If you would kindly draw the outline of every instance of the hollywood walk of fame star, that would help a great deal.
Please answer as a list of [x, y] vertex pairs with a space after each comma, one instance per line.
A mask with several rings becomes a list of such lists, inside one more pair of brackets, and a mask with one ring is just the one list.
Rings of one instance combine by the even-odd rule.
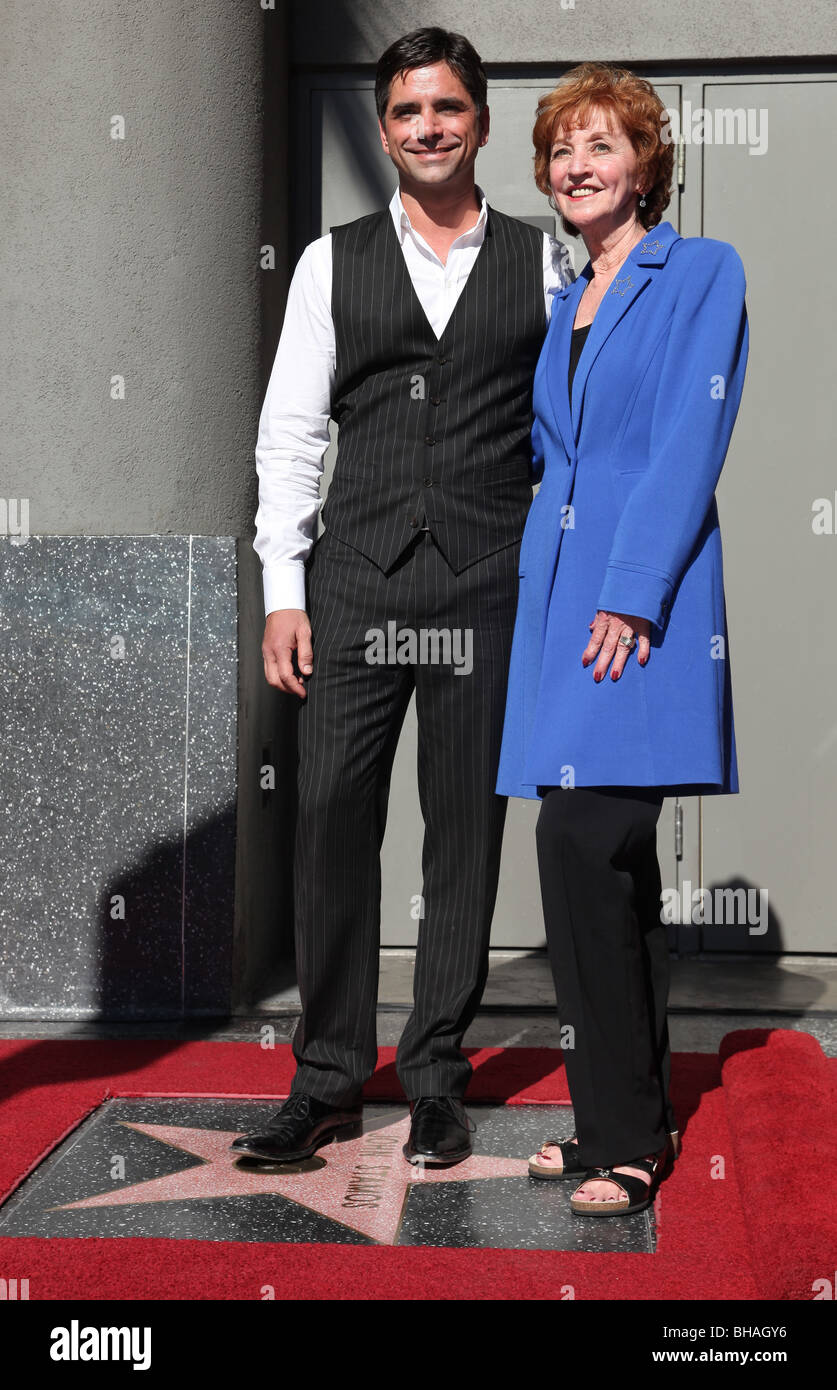
[[409, 1134], [410, 1116], [408, 1111], [392, 1120], [385, 1117], [366, 1121], [362, 1136], [329, 1145], [319, 1153], [326, 1163], [312, 1171], [310, 1165], [259, 1165], [241, 1162], [228, 1148], [238, 1132], [127, 1122], [125, 1126], [197, 1157], [202, 1162], [184, 1170], [55, 1207], [55, 1211], [235, 1196], [280, 1195], [381, 1244], [395, 1244], [409, 1189], [416, 1183], [465, 1182], [479, 1179], [528, 1176], [528, 1159], [474, 1156], [451, 1168], [412, 1167], [402, 1156], [401, 1149]]

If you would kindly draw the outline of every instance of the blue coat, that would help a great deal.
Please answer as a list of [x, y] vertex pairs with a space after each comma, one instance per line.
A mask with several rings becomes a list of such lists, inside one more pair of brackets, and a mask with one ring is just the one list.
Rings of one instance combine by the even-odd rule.
[[[740, 402], [748, 350], [744, 270], [734, 247], [718, 240], [682, 237], [665, 221], [634, 248], [601, 302], [579, 359], [570, 404], [567, 379], [572, 328], [579, 300], [592, 274], [589, 262], [576, 281], [558, 293], [534, 380], [534, 477], [543, 479], [527, 519], [519, 561], [520, 586], [497, 788], [499, 794], [535, 799], [538, 785], [657, 786], [679, 791], [732, 792], [738, 789], [720, 533], [714, 493]], [[593, 682], [594, 665], [582, 668], [581, 655], [590, 637], [588, 626], [599, 608], [645, 618], [651, 622], [651, 657], [644, 669], [631, 654], [620, 681]]]

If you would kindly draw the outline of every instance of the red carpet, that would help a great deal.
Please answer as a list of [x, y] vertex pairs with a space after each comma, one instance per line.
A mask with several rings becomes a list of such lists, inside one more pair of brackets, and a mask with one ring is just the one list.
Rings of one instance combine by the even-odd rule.
[[[30, 1299], [260, 1299], [263, 1285], [272, 1284], [277, 1299], [557, 1299], [571, 1286], [576, 1299], [811, 1299], [814, 1280], [833, 1277], [837, 1229], [834, 1090], [836, 1062], [826, 1058], [808, 1035], [753, 1030], [728, 1034], [719, 1059], [700, 1054], [675, 1054], [671, 1090], [683, 1137], [683, 1153], [657, 1201], [658, 1248], [655, 1255], [327, 1245], [259, 1244], [148, 1239], [67, 1239], [5, 1238], [0, 1241], [0, 1269], [30, 1280]], [[290, 1047], [263, 1050], [257, 1043], [112, 1041], [0, 1042], [0, 1198], [5, 1198], [59, 1141], [105, 1098], [112, 1096], [200, 1096], [270, 1098], [286, 1095], [294, 1068]], [[545, 1049], [471, 1049], [475, 1073], [468, 1099], [520, 1104], [568, 1103], [561, 1051]], [[393, 1066], [394, 1049], [381, 1049], [378, 1071], [365, 1092], [370, 1099], [403, 1099]], [[787, 1196], [791, 1187], [800, 1194], [794, 1207]]]
[[837, 1257], [837, 1063], [825, 1057], [818, 1043], [807, 1034], [782, 1030], [760, 1034], [761, 1046], [752, 1051], [753, 1033], [732, 1033], [723, 1038], [720, 1052], [727, 1119], [736, 1162], [753, 1267], [763, 1296], [772, 1299], [812, 1299], [814, 1281], [828, 1279], [833, 1292]]

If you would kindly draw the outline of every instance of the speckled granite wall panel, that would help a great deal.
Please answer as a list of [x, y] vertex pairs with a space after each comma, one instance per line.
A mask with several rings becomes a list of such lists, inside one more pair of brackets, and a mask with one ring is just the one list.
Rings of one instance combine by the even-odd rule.
[[22, 546], [0, 538], [0, 698], [4, 710], [0, 746], [0, 1014], [6, 1018], [169, 1017], [191, 1012], [224, 1012], [228, 1002], [233, 920], [236, 760], [236, 681], [237, 639], [235, 539], [141, 536], [137, 537], [32, 537]]
[[216, 1013], [229, 1007], [235, 894], [236, 785], [238, 672], [236, 558], [235, 539], [193, 537], [192, 548], [188, 786], [186, 825], [186, 886], [184, 1004], [186, 1013]]

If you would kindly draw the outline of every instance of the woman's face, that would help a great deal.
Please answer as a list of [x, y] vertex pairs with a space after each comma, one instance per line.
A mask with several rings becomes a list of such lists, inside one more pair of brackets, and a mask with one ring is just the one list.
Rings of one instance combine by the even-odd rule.
[[617, 117], [601, 110], [593, 110], [586, 125], [576, 129], [557, 128], [553, 138], [550, 163], [550, 181], [555, 202], [561, 214], [578, 228], [583, 236], [589, 231], [598, 236], [631, 220], [635, 215], [639, 189], [637, 184], [638, 162], [632, 145]]

